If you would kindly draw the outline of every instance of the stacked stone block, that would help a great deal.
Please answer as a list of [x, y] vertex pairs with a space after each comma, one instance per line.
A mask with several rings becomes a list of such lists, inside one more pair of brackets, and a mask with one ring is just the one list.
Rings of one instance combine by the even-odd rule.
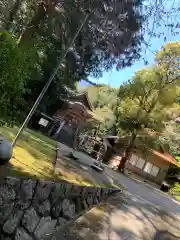
[[53, 233], [61, 228], [74, 219], [81, 213], [87, 211], [95, 205], [105, 199], [118, 190], [105, 188], [85, 187], [80, 186], [67, 183], [62, 181], [57, 183], [55, 182], [39, 180], [27, 180], [9, 177], [7, 177], [0, 181], [0, 240], [7, 240], [13, 239], [18, 240], [35, 240], [50, 239]]

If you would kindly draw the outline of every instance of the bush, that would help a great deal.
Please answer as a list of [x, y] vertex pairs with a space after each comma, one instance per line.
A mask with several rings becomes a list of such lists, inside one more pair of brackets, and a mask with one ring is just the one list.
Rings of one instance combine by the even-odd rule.
[[176, 182], [171, 189], [170, 192], [172, 195], [178, 198], [180, 198], [180, 183]]

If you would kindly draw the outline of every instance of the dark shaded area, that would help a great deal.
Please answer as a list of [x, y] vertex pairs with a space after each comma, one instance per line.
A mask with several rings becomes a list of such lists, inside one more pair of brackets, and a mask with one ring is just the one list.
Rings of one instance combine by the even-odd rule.
[[176, 240], [180, 238], [178, 238], [172, 234], [167, 231], [159, 231], [155, 234], [154, 239], [155, 240], [162, 240], [160, 239], [165, 240]]

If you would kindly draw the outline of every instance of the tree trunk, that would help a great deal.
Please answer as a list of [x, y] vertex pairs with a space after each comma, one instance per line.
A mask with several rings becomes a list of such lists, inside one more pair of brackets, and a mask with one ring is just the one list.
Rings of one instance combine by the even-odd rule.
[[118, 169], [119, 171], [124, 172], [125, 165], [129, 157], [131, 151], [134, 145], [135, 139], [136, 141], [137, 134], [134, 132], [133, 131], [130, 142], [124, 153], [124, 154], [120, 162]]
[[37, 11], [31, 20], [24, 32], [23, 32], [18, 40], [18, 45], [21, 46], [28, 41], [32, 41], [31, 40], [33, 36], [36, 32], [40, 25], [40, 22], [43, 21], [48, 12], [47, 12], [45, 7], [42, 3], [40, 6], [39, 4]]
[[77, 150], [77, 149], [79, 146], [79, 141], [78, 143], [79, 138], [78, 140], [80, 131], [80, 125], [79, 125], [76, 130], [74, 134], [74, 138], [73, 149], [76, 150]]
[[9, 16], [6, 20], [5, 29], [8, 30], [11, 28], [13, 21], [19, 9], [22, 4], [23, 0], [16, 0], [16, 1], [13, 6], [11, 10], [10, 11]]

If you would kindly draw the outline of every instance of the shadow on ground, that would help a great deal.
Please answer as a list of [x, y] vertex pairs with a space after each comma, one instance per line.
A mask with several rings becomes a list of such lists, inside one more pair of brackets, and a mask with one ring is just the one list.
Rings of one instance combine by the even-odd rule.
[[56, 239], [60, 240], [61, 239], [72, 240], [70, 239], [87, 240], [153, 240], [176, 240], [180, 239], [180, 222], [174, 217], [169, 215], [161, 210], [157, 209], [146, 203], [139, 202], [135, 199], [131, 199], [125, 194], [122, 193], [103, 204], [98, 207], [93, 209], [82, 217], [74, 224], [65, 229]]
[[58, 159], [56, 166], [56, 174], [62, 174], [66, 173], [67, 176], [68, 174], [77, 178], [77, 182], [81, 182], [83, 186], [84, 185], [92, 185], [98, 186], [111, 187], [116, 185], [114, 180], [108, 176], [103, 172], [99, 172], [93, 169], [89, 166], [79, 162], [80, 161], [73, 160], [69, 158], [64, 158], [62, 157]]

